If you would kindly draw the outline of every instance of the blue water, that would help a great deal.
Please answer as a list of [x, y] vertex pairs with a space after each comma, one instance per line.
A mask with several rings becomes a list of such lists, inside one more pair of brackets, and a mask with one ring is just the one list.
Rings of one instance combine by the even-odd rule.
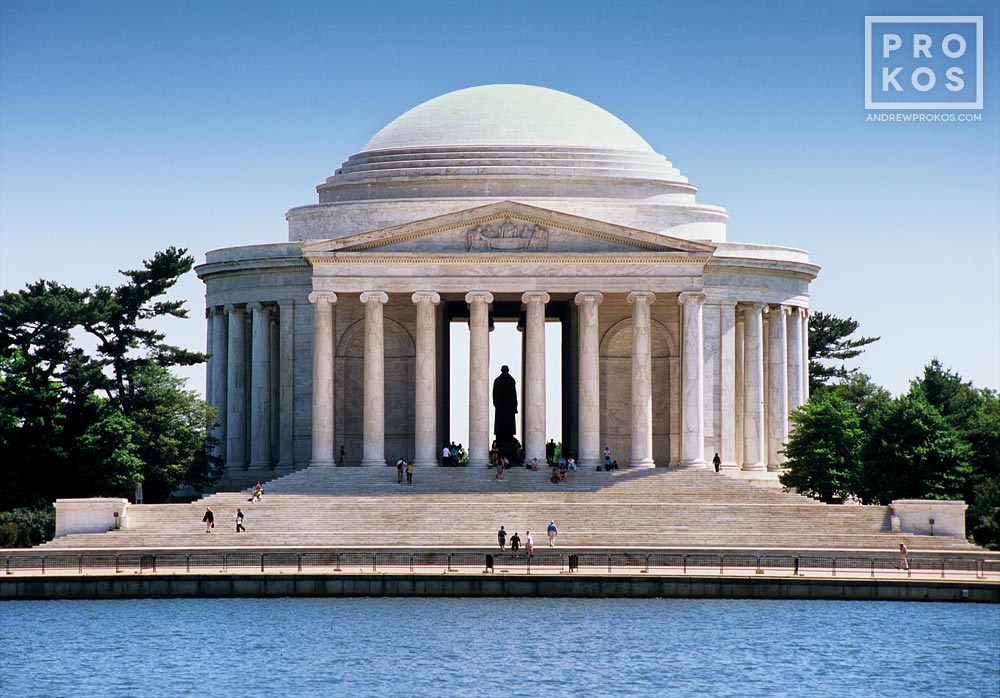
[[162, 600], [11, 602], [0, 603], [0, 693], [4, 696], [236, 696], [240, 698], [320, 696], [751, 696], [994, 697], [1000, 695], [1000, 606], [921, 603], [791, 601], [497, 599], [206, 599]]

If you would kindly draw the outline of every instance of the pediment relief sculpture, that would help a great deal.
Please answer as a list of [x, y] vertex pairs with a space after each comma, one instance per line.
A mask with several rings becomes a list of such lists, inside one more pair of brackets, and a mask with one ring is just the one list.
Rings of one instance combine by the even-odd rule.
[[469, 228], [466, 233], [469, 251], [496, 250], [508, 251], [517, 250], [548, 250], [549, 230], [543, 226], [531, 223], [518, 223], [506, 218], [498, 224], [487, 223]]

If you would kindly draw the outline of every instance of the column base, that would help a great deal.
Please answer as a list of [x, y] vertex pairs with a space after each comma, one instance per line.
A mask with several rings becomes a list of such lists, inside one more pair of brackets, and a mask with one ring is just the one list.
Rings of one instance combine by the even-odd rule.
[[434, 459], [415, 459], [413, 462], [415, 468], [420, 467], [435, 467], [439, 466], [438, 460]]
[[629, 469], [642, 468], [655, 468], [656, 466], [654, 460], [650, 458], [630, 462], [628, 466]]
[[703, 459], [686, 461], [688, 460], [680, 460], [679, 467], [687, 469], [702, 469], [706, 468], [707, 464]]
[[269, 478], [273, 477], [274, 471], [273, 466], [269, 463], [264, 464], [251, 464], [246, 472], [251, 476], [260, 479]]
[[292, 473], [294, 468], [292, 464], [280, 464], [276, 466], [275, 465], [274, 474], [275, 477], [282, 477]]
[[762, 463], [756, 463], [752, 464], [744, 464], [741, 469], [744, 472], [766, 472], [767, 468], [766, 464]]
[[385, 459], [362, 459], [360, 466], [363, 467], [375, 467], [380, 466], [384, 467], [387, 465]]
[[770, 472], [780, 473], [784, 471], [783, 465], [768, 464], [766, 468], [767, 471]]
[[733, 462], [723, 462], [720, 468], [722, 472], [740, 472], [740, 467], [737, 463]]
[[[602, 466], [603, 470], [603, 460], [593, 459], [582, 460], [582, 459], [576, 462], [579, 470], [595, 470], [598, 465]], [[539, 459], [540, 464], [544, 463], [544, 459]]]
[[320, 460], [311, 460], [308, 467], [312, 468], [313, 467], [330, 468], [335, 467], [335, 462], [331, 459], [322, 459]]

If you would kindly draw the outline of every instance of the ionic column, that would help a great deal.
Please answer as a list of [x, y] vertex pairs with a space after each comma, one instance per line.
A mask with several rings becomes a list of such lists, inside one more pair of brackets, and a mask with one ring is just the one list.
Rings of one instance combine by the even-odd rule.
[[737, 307], [736, 314], [735, 341], [735, 406], [736, 410], [735, 419], [735, 468], [740, 469], [745, 461], [744, 454], [745, 445], [744, 436], [744, 415], [746, 382], [745, 377], [745, 368], [746, 364], [744, 352], [745, 344], [745, 314]]
[[440, 302], [440, 294], [430, 291], [419, 291], [412, 294], [411, 299], [416, 305], [416, 352], [415, 401], [415, 466], [432, 466], [437, 464], [437, 428], [436, 367], [437, 359], [436, 344], [435, 308]]
[[788, 408], [789, 412], [799, 407], [805, 402], [802, 382], [803, 374], [802, 366], [803, 358], [802, 352], [803, 346], [802, 338], [803, 308], [796, 307], [791, 309], [791, 314], [788, 319], [788, 335], [787, 339], [788, 355], [787, 371], [788, 393]]
[[278, 413], [279, 417], [278, 432], [279, 455], [277, 469], [286, 472], [293, 468], [294, 460], [294, 352], [295, 326], [294, 319], [295, 305], [293, 300], [283, 300], [278, 302], [279, 308], [279, 364]]
[[227, 417], [227, 453], [226, 469], [232, 471], [245, 470], [247, 466], [246, 433], [246, 345], [245, 310], [242, 306], [228, 305], [224, 307], [229, 320], [228, 326]]
[[217, 441], [214, 452], [217, 457], [225, 458], [227, 433], [226, 426], [228, 419], [227, 407], [228, 403], [228, 328], [224, 307], [218, 306], [212, 309], [212, 323], [214, 327], [210, 350], [213, 356], [212, 366], [212, 404], [217, 409], [216, 424], [214, 434]]
[[701, 468], [705, 467], [704, 452], [704, 365], [703, 306], [706, 296], [699, 292], [685, 292], [678, 295], [678, 302], [682, 308], [682, 423], [681, 466]]
[[250, 470], [266, 470], [270, 468], [270, 308], [258, 302], [251, 302], [245, 307], [252, 312], [251, 367], [251, 395], [250, 414], [251, 431]]
[[785, 458], [778, 452], [783, 449], [788, 437], [787, 347], [786, 319], [790, 309], [787, 305], [770, 306], [768, 353], [769, 372], [767, 421], [768, 429], [768, 455], [767, 464], [768, 470], [778, 470]]
[[369, 291], [361, 294], [360, 299], [365, 308], [363, 426], [363, 453], [361, 466], [385, 466], [384, 381], [384, 335], [383, 306], [388, 300], [387, 294], [380, 291]]
[[488, 305], [493, 302], [492, 293], [481, 291], [467, 293], [465, 299], [470, 308], [469, 415], [469, 466], [486, 466], [489, 461], [489, 405], [490, 401]]
[[650, 305], [655, 299], [655, 295], [647, 290], [628, 293], [627, 302], [633, 306], [632, 313], [631, 405], [631, 422], [630, 467], [654, 467], [655, 463], [652, 456], [652, 397], [651, 374], [651, 330]]
[[763, 364], [762, 345], [763, 323], [762, 312], [766, 305], [762, 303], [754, 303], [744, 307], [744, 376], [745, 380], [744, 395], [744, 459], [742, 471], [759, 471], [767, 469], [764, 454], [763, 385]]
[[206, 326], [206, 340], [205, 349], [206, 359], [205, 363], [206, 375], [204, 394], [204, 399], [207, 404], [214, 407], [216, 404], [216, 398], [214, 386], [214, 378], [213, 367], [215, 363], [214, 350], [214, 336], [215, 332], [214, 321], [214, 308], [211, 306], [206, 306], [205, 310]]
[[736, 342], [735, 302], [721, 302], [720, 306], [720, 358], [719, 362], [720, 378], [720, 455], [723, 469], [730, 470], [738, 469], [736, 458]]
[[808, 324], [809, 312], [807, 308], [801, 308], [802, 322], [802, 335], [801, 339], [802, 343], [802, 392], [803, 402], [808, 401], [810, 388], [809, 377], [809, 359]]
[[533, 458], [537, 458], [541, 461], [545, 461], [546, 416], [545, 365], [545, 306], [550, 300], [549, 294], [542, 292], [528, 292], [523, 294], [521, 300], [527, 307], [525, 334], [525, 417], [524, 421], [525, 457], [529, 462]]
[[578, 403], [579, 427], [578, 464], [582, 467], [594, 467], [603, 462], [600, 442], [599, 323], [598, 305], [603, 301], [603, 294], [593, 291], [585, 291], [577, 294], [574, 300], [579, 309], [578, 316], [579, 350], [578, 362], [579, 370]]
[[337, 301], [337, 294], [330, 292], [314, 292], [307, 297], [313, 307], [312, 406], [311, 453], [310, 466], [332, 467], [334, 463], [334, 335], [335, 331], [334, 316], [334, 305]]

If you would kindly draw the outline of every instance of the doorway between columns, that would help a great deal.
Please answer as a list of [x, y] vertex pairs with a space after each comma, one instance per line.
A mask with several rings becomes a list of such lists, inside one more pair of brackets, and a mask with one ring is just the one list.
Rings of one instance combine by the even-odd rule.
[[[442, 444], [461, 443], [467, 450], [469, 445], [469, 313], [467, 304], [459, 301], [444, 301], [443, 308], [445, 329], [442, 356], [443, 375], [441, 408], [446, 426], [441, 438]], [[574, 346], [569, 335], [571, 328], [569, 301], [555, 301], [547, 304], [545, 338], [546, 368], [546, 442], [552, 438], [557, 444], [576, 432], [575, 383], [569, 379], [568, 369], [573, 365], [574, 355], [567, 355], [569, 347]], [[490, 311], [490, 357], [489, 381], [491, 386], [505, 364], [517, 381], [518, 408], [516, 437], [523, 447], [525, 432], [524, 418], [525, 414], [524, 335], [525, 314], [520, 301], [500, 301], [493, 302]], [[490, 399], [489, 412], [490, 443], [494, 438], [495, 410]]]

